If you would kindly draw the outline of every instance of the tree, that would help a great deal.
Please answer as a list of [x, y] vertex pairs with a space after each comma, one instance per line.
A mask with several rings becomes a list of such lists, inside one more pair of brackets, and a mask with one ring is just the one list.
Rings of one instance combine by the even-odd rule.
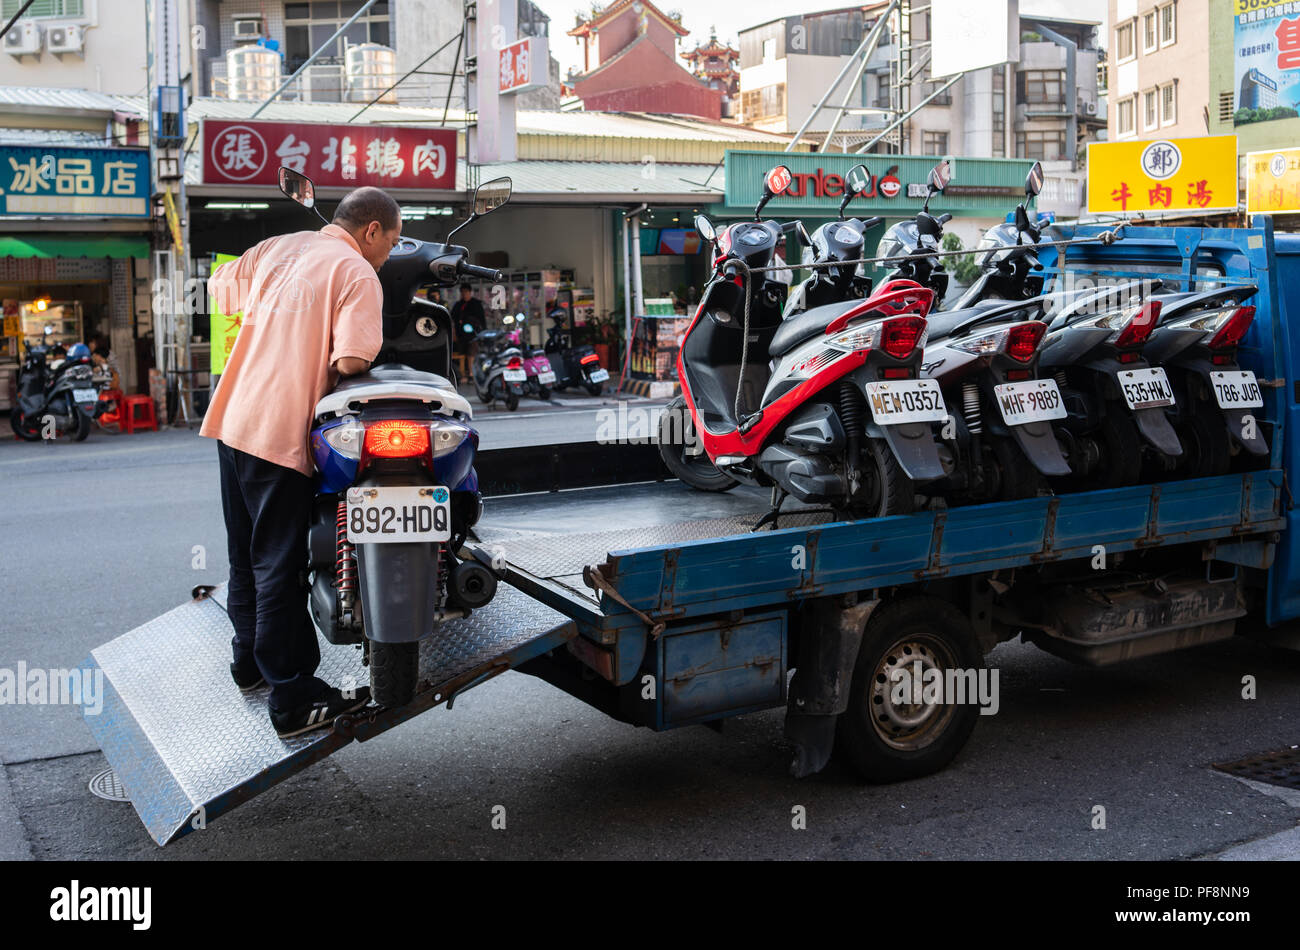
[[[959, 284], [968, 285], [978, 278], [980, 271], [980, 267], [973, 254], [969, 253], [948, 258], [947, 268]], [[944, 251], [960, 251], [964, 249], [963, 241], [954, 233], [948, 233], [943, 236], [941, 246]]]

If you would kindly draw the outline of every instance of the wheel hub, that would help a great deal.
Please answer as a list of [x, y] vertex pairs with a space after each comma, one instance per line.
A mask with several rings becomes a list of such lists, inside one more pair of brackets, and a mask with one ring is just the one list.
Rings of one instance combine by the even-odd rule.
[[943, 703], [943, 673], [956, 665], [952, 655], [942, 642], [929, 634], [910, 634], [901, 638], [882, 654], [872, 678], [871, 721], [878, 736], [891, 747], [902, 750], [916, 750], [928, 745], [943, 729], [954, 713], [954, 707]]

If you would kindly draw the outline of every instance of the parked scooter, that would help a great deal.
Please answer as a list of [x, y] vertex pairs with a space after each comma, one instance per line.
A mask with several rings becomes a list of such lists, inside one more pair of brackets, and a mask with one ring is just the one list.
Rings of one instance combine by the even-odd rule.
[[850, 201], [869, 190], [871, 179], [866, 166], [860, 164], [853, 167], [845, 177], [844, 195], [839, 206], [838, 220], [821, 225], [809, 236], [799, 221], [795, 224], [805, 245], [804, 262], [828, 265], [814, 268], [810, 276], [790, 291], [783, 314], [783, 320], [812, 308], [853, 299], [865, 299], [872, 290], [872, 279], [862, 274], [861, 264], [853, 263], [862, 259], [864, 248], [864, 232], [882, 223], [883, 218], [877, 216], [864, 219], [846, 219], [845, 213]]
[[[928, 486], [930, 493], [960, 504], [1031, 497], [1047, 487], [1043, 476], [1065, 476], [1071, 472], [1053, 433], [1053, 423], [1067, 414], [1055, 379], [1038, 377], [1039, 347], [1047, 328], [1045, 318], [1048, 301], [1042, 298], [931, 313], [922, 374], [940, 382], [946, 405], [961, 409], [942, 425], [943, 461], [949, 476]], [[937, 252], [948, 215], [932, 216], [929, 211], [931, 198], [945, 189], [950, 179], [950, 166], [944, 161], [931, 171], [924, 205], [914, 220], [897, 223], [883, 237], [877, 256], [896, 262], [890, 280], [909, 276], [927, 281], [937, 295], [947, 290], [947, 276]], [[1043, 177], [1037, 162], [1026, 180], [1026, 195], [1037, 195]]]
[[502, 319], [506, 329], [484, 331], [478, 334], [479, 349], [473, 368], [473, 380], [479, 401], [489, 406], [500, 399], [509, 411], [515, 411], [524, 392], [527, 375], [523, 365], [523, 352], [511, 343], [508, 335], [515, 318], [508, 314]]
[[[770, 266], [782, 227], [760, 218], [764, 205], [791, 184], [789, 168], [778, 166], [768, 173], [753, 222], [736, 223], [718, 233], [703, 214], [695, 219], [696, 229], [715, 246], [714, 270], [678, 355], [678, 372], [691, 429], [658, 440], [666, 465], [691, 485], [696, 460], [685, 451], [697, 438], [718, 472], [737, 482], [774, 487], [773, 509], [759, 524], [775, 520], [785, 496], [831, 507], [837, 514], [864, 518], [912, 511], [916, 483], [944, 476], [929, 425], [947, 416], [937, 382], [918, 378], [932, 292], [908, 280], [885, 284], [868, 298], [817, 307], [789, 320], [781, 320], [787, 285], [747, 269]], [[672, 402], [664, 414], [673, 420]]]
[[70, 434], [74, 442], [87, 439], [92, 427], [99, 394], [94, 382], [89, 348], [82, 342], [71, 346], [62, 361], [52, 368], [48, 361], [51, 348], [40, 344], [27, 347], [27, 354], [20, 370], [17, 401], [10, 414], [11, 425], [15, 433], [24, 440], [33, 441]]
[[519, 349], [523, 357], [522, 366], [526, 374], [523, 392], [526, 396], [548, 402], [551, 395], [551, 388], [556, 381], [556, 376], [543, 348], [530, 346], [524, 337], [524, 326], [526, 322], [526, 315], [521, 312], [514, 316], [514, 327], [506, 334], [509, 344]]
[[554, 311], [550, 314], [552, 325], [547, 331], [544, 352], [556, 377], [552, 387], [553, 391], [562, 392], [571, 387], [582, 387], [591, 397], [599, 396], [609, 376], [608, 370], [601, 366], [599, 356], [591, 345], [575, 344], [571, 308], [562, 312]]
[[[436, 633], [440, 623], [465, 616], [492, 601], [497, 579], [488, 567], [458, 555], [483, 508], [473, 464], [479, 441], [468, 402], [457, 392], [452, 368], [450, 316], [444, 308], [413, 296], [423, 286], [454, 286], [465, 275], [500, 281], [498, 271], [471, 265], [466, 247], [403, 238], [378, 273], [384, 296], [384, 345], [371, 371], [345, 379], [317, 404], [309, 442], [317, 470], [317, 492], [309, 534], [310, 611], [317, 630], [331, 643], [363, 644], [367, 650], [373, 699], [382, 706], [401, 706], [412, 700], [417, 686], [420, 640]], [[480, 184], [474, 194], [474, 213], [449, 235], [507, 202], [512, 187], [509, 177]], [[282, 166], [279, 185], [287, 196], [315, 210], [314, 184], [304, 176]]]

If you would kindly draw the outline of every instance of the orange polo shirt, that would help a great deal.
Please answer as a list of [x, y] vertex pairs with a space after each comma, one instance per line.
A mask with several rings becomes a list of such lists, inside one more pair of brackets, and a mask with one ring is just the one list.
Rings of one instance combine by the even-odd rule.
[[382, 345], [382, 290], [375, 271], [362, 256], [354, 239], [345, 229], [331, 224], [320, 229], [273, 237], [256, 245], [236, 260], [222, 265], [210, 278], [208, 288], [222, 313], [243, 312], [242, 324], [200, 430], [201, 435], [218, 439], [230, 447], [311, 476], [313, 469], [308, 440], [315, 404], [337, 384], [333, 363], [347, 356], [373, 362]]

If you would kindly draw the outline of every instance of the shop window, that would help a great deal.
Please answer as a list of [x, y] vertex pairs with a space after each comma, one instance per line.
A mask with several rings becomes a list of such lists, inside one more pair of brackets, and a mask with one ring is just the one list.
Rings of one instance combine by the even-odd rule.
[[1131, 21], [1116, 28], [1116, 40], [1117, 60], [1121, 62], [1134, 58], [1136, 54], [1134, 40], [1135, 23]]

